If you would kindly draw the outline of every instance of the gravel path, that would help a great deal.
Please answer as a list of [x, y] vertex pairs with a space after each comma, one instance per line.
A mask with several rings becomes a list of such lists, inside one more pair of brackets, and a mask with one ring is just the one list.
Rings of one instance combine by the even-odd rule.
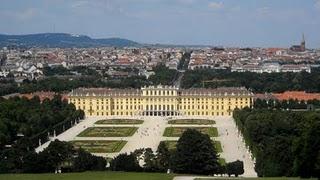
[[238, 133], [238, 131], [234, 121], [233, 118], [229, 117], [219, 117], [215, 119], [217, 124], [216, 125], [218, 129], [219, 134], [219, 138], [215, 138], [220, 141], [222, 146], [223, 152], [220, 154], [222, 158], [225, 158], [226, 162], [230, 162], [238, 160], [240, 160], [244, 162], [244, 169], [245, 171], [243, 175], [245, 177], [257, 177], [257, 175], [255, 171], [254, 170], [254, 162], [251, 158], [251, 154], [249, 153], [247, 148], [246, 148], [241, 136]]

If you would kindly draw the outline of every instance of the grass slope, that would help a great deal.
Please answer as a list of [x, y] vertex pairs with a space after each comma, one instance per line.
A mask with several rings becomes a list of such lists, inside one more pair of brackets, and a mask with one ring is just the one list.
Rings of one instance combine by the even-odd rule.
[[111, 172], [105, 171], [107, 172], [92, 172], [76, 173], [54, 174], [4, 174], [0, 174], [0, 179], [3, 180], [54, 180], [58, 179], [59, 180], [104, 180], [102, 179], [111, 180], [172, 180], [174, 176], [173, 174], [167, 175], [168, 174], [154, 173], [139, 173], [117, 172]]
[[215, 178], [197, 178], [194, 180], [300, 180], [300, 178], [290, 177], [278, 177], [262, 178], [241, 178], [243, 177], [235, 178], [234, 177], [228, 178], [224, 178], [219, 177]]

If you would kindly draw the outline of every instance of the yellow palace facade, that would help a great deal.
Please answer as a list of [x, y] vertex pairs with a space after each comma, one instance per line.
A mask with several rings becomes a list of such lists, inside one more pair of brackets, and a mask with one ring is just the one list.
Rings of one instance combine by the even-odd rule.
[[84, 111], [86, 116], [132, 116], [136, 115], [151, 116], [177, 116], [181, 115], [188, 116], [231, 116], [234, 109], [238, 108], [251, 107], [253, 102], [253, 93], [242, 87], [236, 87], [209, 89], [200, 88], [184, 89], [180, 89], [176, 87], [159, 85], [155, 86], [144, 87], [140, 89], [120, 89], [98, 88], [80, 88], [74, 90], [68, 94], [68, 101], [76, 106], [76, 108]]

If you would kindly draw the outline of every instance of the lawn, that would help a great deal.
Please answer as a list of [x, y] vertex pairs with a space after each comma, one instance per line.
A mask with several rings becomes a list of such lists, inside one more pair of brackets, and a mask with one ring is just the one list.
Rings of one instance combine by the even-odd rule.
[[[197, 178], [194, 180], [300, 180], [300, 178], [290, 177], [274, 177], [266, 178], [268, 177], [260, 178], [242, 178], [244, 177], [234, 178], [235, 177], [227, 178], [217, 177], [215, 178]], [[315, 180], [315, 178], [313, 179]]]
[[168, 124], [189, 124], [204, 125], [211, 125], [215, 124], [215, 121], [211, 120], [201, 119], [177, 119], [179, 120], [174, 120], [168, 121]]
[[94, 124], [102, 124], [100, 125], [107, 124], [142, 124], [143, 122], [143, 120], [129, 119], [108, 119], [104, 120], [99, 120]]
[[[167, 146], [169, 150], [174, 150], [176, 147], [177, 141], [164, 141]], [[219, 141], [213, 141], [213, 145], [214, 145], [217, 151], [217, 153], [221, 153], [222, 151], [221, 142]]]
[[172, 180], [175, 175], [174, 174], [154, 173], [140, 173], [118, 172], [114, 172], [107, 171], [103, 172], [92, 172], [74, 173], [50, 174], [0, 174], [0, 179], [3, 180], [57, 180], [55, 179], [64, 180], [100, 180], [104, 179], [111, 180]]
[[167, 127], [164, 132], [163, 136], [168, 137], [180, 137], [185, 130], [190, 129], [195, 129], [205, 134], [207, 134], [211, 137], [217, 137], [218, 135], [218, 133], [217, 128], [213, 127]]
[[124, 146], [127, 142], [128, 141], [116, 141], [98, 140], [84, 140], [82, 141], [72, 141], [72, 145], [73, 144], [75, 148], [81, 148], [88, 151], [92, 153], [110, 153], [119, 152]]
[[80, 137], [124, 137], [131, 136], [136, 132], [138, 128], [136, 127], [90, 127], [88, 128], [79, 134], [77, 135]]

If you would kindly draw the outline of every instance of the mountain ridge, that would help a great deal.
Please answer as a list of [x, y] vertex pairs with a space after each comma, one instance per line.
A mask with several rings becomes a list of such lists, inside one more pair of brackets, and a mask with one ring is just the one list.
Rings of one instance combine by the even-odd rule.
[[54, 47], [61, 48], [69, 48], [76, 47], [74, 48], [96, 47], [136, 47], [141, 45], [134, 41], [122, 38], [113, 37], [111, 38], [92, 38], [88, 36], [84, 35], [79, 35], [64, 33], [38, 33], [36, 34], [10, 35], [4, 34], [0, 34], [0, 47], [10, 46], [27, 47], [47, 47], [56, 48]]

